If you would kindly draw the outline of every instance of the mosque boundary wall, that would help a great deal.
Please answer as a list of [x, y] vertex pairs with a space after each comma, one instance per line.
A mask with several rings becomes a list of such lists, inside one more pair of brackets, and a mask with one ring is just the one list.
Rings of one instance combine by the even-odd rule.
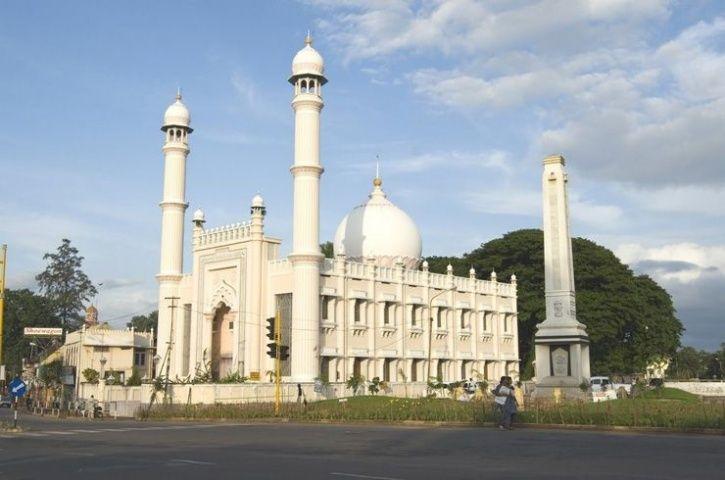
[[[274, 401], [274, 383], [246, 383], [244, 384], [198, 384], [194, 385], [170, 384], [168, 392], [172, 402], [176, 404], [254, 403]], [[89, 400], [91, 396], [103, 404], [108, 416], [128, 417], [133, 415], [141, 405], [147, 405], [152, 397], [153, 385], [146, 385], [130, 387], [116, 385], [82, 384], [79, 393], [79, 398]], [[307, 401], [314, 401], [347, 397], [352, 396], [353, 392], [347, 388], [345, 382], [336, 382], [322, 388], [323, 392], [315, 392], [314, 384], [301, 384]], [[377, 395], [418, 398], [427, 395], [427, 384], [423, 382], [389, 382], [386, 390], [381, 390]], [[297, 402], [297, 383], [283, 383], [282, 388], [282, 402]], [[357, 395], [369, 394], [366, 383], [359, 388]], [[157, 392], [156, 402], [162, 401], [163, 392]]]

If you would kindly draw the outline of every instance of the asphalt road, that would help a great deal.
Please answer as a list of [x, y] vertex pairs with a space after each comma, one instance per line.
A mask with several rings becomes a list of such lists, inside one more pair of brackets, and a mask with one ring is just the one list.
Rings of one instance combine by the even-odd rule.
[[[21, 424], [27, 430], [19, 434], [0, 433], [0, 479], [169, 479], [287, 479], [370, 480], [547, 478], [552, 479], [582, 478], [725, 479], [725, 436], [655, 435], [524, 429], [503, 432], [488, 428], [451, 428], [290, 424], [169, 423], [102, 420], [61, 420], [21, 415]], [[10, 419], [9, 412], [3, 408], [0, 421]]]

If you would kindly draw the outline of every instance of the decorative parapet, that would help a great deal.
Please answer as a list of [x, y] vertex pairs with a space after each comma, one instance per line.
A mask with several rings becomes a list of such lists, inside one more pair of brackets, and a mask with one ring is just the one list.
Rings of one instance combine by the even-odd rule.
[[251, 238], [251, 223], [247, 222], [242, 222], [204, 230], [195, 237], [195, 247], [202, 247], [228, 243]]
[[[325, 275], [336, 276], [345, 275], [350, 278], [361, 279], [373, 279], [377, 281], [395, 283], [401, 282], [406, 285], [426, 287], [440, 289], [447, 289], [455, 285], [457, 292], [469, 292], [506, 297], [514, 297], [516, 293], [516, 285], [487, 280], [481, 280], [469, 277], [456, 277], [451, 275], [431, 273], [424, 270], [416, 270], [399, 267], [379, 266], [371, 262], [363, 263], [344, 259], [343, 255], [334, 260], [325, 258], [321, 266], [321, 273]], [[278, 270], [274, 262], [282, 261], [271, 261], [270, 266], [274, 272]]]

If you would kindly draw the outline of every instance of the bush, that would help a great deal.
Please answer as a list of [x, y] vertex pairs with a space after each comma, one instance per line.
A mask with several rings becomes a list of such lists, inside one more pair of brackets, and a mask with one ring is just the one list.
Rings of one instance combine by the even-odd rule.
[[139, 372], [138, 369], [134, 368], [131, 376], [127, 379], [126, 384], [126, 386], [140, 386], [142, 382], [142, 380]]
[[363, 383], [365, 379], [360, 375], [352, 374], [346, 383], [346, 388], [351, 389], [353, 394], [356, 395], [359, 388]]
[[84, 378], [87, 383], [96, 384], [98, 383], [100, 376], [99, 372], [96, 370], [92, 368], [87, 368], [83, 370], [82, 374]]
[[247, 377], [243, 376], [238, 372], [230, 372], [222, 378], [218, 380], [218, 383], [224, 384], [243, 383], [247, 381]]

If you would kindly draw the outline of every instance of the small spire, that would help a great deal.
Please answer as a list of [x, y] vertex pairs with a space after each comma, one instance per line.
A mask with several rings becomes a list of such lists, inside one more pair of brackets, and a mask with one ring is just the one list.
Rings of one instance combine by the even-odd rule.
[[307, 34], [305, 38], [305, 45], [311, 46], [312, 42], [312, 39], [311, 34], [309, 29], [308, 28]]
[[177, 85], [177, 91], [175, 99], [178, 101], [180, 101], [182, 98], [181, 87]]
[[379, 155], [376, 155], [376, 160], [377, 158], [376, 165], [376, 172], [373, 184], [376, 187], [380, 187], [382, 184], [382, 179], [380, 175], [380, 168]]

